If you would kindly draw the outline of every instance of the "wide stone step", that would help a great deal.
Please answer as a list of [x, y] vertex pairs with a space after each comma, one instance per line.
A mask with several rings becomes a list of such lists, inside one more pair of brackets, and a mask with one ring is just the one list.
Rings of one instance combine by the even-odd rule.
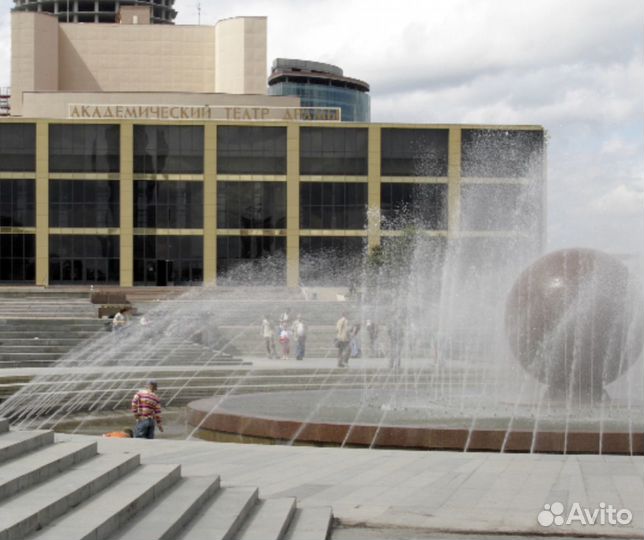
[[6, 343], [0, 343], [0, 350], [2, 354], [9, 354], [20, 353], [24, 354], [35, 353], [44, 353], [61, 354], [68, 351], [73, 347], [61, 345], [53, 346], [55, 345], [6, 345]]
[[57, 444], [53, 444], [12, 460], [0, 466], [0, 499], [4, 499], [13, 495], [19, 491], [45, 481], [59, 473], [97, 454], [97, 442], [65, 442]]
[[134, 516], [153, 502], [180, 479], [181, 469], [180, 465], [152, 464], [141, 466], [127, 476], [54, 522], [44, 530], [31, 537], [32, 540], [104, 540], [123, 527]]
[[14, 431], [10, 431], [0, 435], [0, 464], [13, 458], [54, 442], [54, 433], [48, 430], [36, 430], [28, 432]]
[[24, 337], [9, 337], [9, 338], [0, 336], [0, 347], [3, 351], [5, 347], [7, 347], [38, 344], [38, 346], [49, 346], [71, 348], [86, 340], [84, 337], [71, 337], [67, 333], [66, 337], [44, 338], [38, 336]]
[[24, 361], [32, 363], [35, 361], [54, 361], [60, 358], [60, 354], [56, 353], [7, 353], [7, 354], [0, 352], [0, 362], [19, 362]]
[[218, 476], [204, 476], [202, 477], [189, 477], [183, 479], [150, 508], [143, 512], [141, 516], [134, 519], [132, 524], [128, 524], [123, 532], [118, 532], [112, 540], [163, 540], [176, 537], [179, 532], [186, 526], [219, 489], [220, 481]]
[[48, 524], [82, 502], [95, 495], [117, 480], [130, 473], [140, 465], [140, 455], [112, 454], [110, 455], [100, 455], [59, 475], [53, 479], [21, 493], [7, 500], [0, 508], [0, 540], [23, 540], [32, 533]]
[[218, 491], [211, 503], [207, 505], [196, 517], [185, 532], [178, 537], [181, 540], [231, 540], [258, 500], [258, 490], [254, 488], [223, 488]]
[[294, 514], [289, 527], [284, 537], [284, 540], [325, 540], [328, 538], [332, 523], [332, 511], [330, 507], [316, 507], [314, 508], [297, 508]]
[[289, 525], [293, 514], [295, 510], [295, 498], [282, 498], [280, 499], [270, 499], [260, 501], [253, 510], [246, 522], [235, 537], [236, 540], [280, 540], [283, 536]]

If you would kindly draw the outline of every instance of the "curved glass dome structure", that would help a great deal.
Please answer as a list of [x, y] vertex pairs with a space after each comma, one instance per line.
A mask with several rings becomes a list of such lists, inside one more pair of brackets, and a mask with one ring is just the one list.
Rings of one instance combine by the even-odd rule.
[[297, 96], [301, 98], [301, 106], [306, 107], [340, 107], [342, 121], [370, 122], [370, 105], [369, 86], [366, 82], [344, 76], [342, 69], [336, 66], [317, 62], [288, 59], [277, 59], [273, 62], [271, 74], [268, 80], [268, 94], [275, 96]]
[[116, 23], [120, 7], [125, 6], [149, 6], [151, 10], [151, 22], [155, 24], [172, 24], [177, 13], [174, 7], [174, 0], [14, 0], [14, 11], [42, 12], [57, 15], [60, 22], [89, 23]]

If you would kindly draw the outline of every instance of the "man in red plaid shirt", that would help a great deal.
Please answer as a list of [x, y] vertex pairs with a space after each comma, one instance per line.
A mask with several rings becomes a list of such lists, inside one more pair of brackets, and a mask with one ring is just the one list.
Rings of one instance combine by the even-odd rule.
[[159, 431], [163, 432], [161, 413], [161, 403], [159, 398], [156, 393], [157, 389], [157, 385], [156, 381], [152, 380], [147, 383], [147, 388], [137, 392], [132, 399], [131, 410], [135, 417], [136, 423], [134, 434], [134, 438], [142, 438], [153, 439], [155, 434], [155, 426], [158, 426]]

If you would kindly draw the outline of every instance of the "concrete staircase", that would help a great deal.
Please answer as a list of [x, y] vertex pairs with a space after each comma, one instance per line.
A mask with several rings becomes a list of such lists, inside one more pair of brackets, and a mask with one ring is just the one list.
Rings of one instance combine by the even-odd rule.
[[0, 418], [0, 540], [109, 540], [225, 539], [230, 540], [324, 540], [329, 537], [332, 519], [331, 508], [298, 508], [294, 498], [260, 499], [256, 487], [221, 487], [219, 476], [211, 474], [200, 476], [183, 476], [179, 465], [157, 464], [142, 464], [138, 454], [125, 452], [102, 454], [97, 451], [97, 441], [84, 439], [55, 443], [53, 431], [22, 432], [9, 430], [8, 422]]
[[95, 319], [55, 319], [39, 318], [35, 319], [15, 318], [13, 319], [0, 319], [0, 367], [43, 367], [51, 365], [70, 351], [91, 339], [95, 339], [105, 333], [106, 329], [105, 322]]

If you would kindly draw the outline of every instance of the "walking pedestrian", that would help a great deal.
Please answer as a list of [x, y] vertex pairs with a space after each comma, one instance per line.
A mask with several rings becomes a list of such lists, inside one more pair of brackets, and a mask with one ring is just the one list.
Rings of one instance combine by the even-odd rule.
[[131, 409], [136, 421], [134, 433], [134, 438], [141, 438], [154, 439], [155, 433], [155, 425], [162, 433], [164, 430], [162, 425], [161, 412], [161, 402], [156, 392], [158, 387], [156, 380], [150, 380], [147, 384], [147, 388], [137, 391], [132, 400]]
[[261, 334], [264, 340], [268, 359], [276, 358], [274, 339], [273, 338], [273, 327], [269, 319], [269, 315], [264, 315], [261, 325]]
[[343, 312], [338, 320], [336, 324], [336, 335], [335, 342], [338, 349], [338, 360], [337, 367], [347, 367], [350, 353], [350, 348], [349, 323], [346, 312]]
[[361, 357], [361, 340], [360, 335], [361, 324], [354, 324], [351, 328], [349, 333], [350, 337], [350, 354], [351, 358], [357, 358]]

